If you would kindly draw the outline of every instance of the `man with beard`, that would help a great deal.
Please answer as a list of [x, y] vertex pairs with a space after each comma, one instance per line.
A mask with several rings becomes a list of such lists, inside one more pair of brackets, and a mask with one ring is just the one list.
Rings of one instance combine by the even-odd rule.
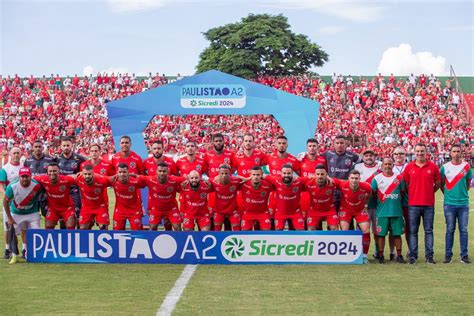
[[76, 186], [74, 178], [70, 176], [61, 175], [59, 171], [59, 165], [54, 162], [48, 165], [47, 170], [47, 175], [39, 175], [34, 177], [34, 180], [41, 184], [47, 195], [48, 211], [45, 218], [45, 229], [54, 229], [58, 221], [61, 219], [65, 222], [66, 229], [75, 229], [76, 225], [75, 208], [71, 195], [71, 187]]
[[[269, 169], [270, 175], [275, 176], [281, 176], [281, 173], [283, 165], [290, 165], [293, 171], [299, 175], [301, 166], [299, 161], [294, 156], [287, 152], [288, 145], [288, 141], [287, 137], [283, 136], [278, 136], [276, 139], [276, 152], [272, 154], [266, 156], [265, 161]], [[276, 228], [275, 227], [274, 222], [274, 213], [276, 206], [275, 193], [270, 194], [269, 208], [269, 212], [272, 224], [272, 229]], [[290, 229], [294, 229], [293, 224], [294, 223], [290, 223]]]
[[264, 178], [265, 180], [271, 183], [275, 188], [275, 230], [283, 230], [287, 221], [289, 222], [290, 220], [296, 230], [304, 230], [305, 228], [303, 215], [299, 207], [301, 194], [304, 188], [304, 184], [307, 182], [308, 178], [303, 177], [293, 178], [293, 170], [291, 165], [285, 163], [282, 168], [280, 177], [270, 175]]
[[257, 222], [260, 230], [271, 230], [271, 224], [268, 206], [268, 200], [270, 192], [274, 191], [274, 186], [270, 183], [264, 180], [263, 179], [263, 172], [260, 166], [254, 166], [250, 172], [250, 180], [243, 184], [241, 188], [243, 203], [242, 226], [242, 230], [252, 230]]
[[160, 140], [155, 140], [151, 146], [151, 150], [152, 156], [145, 159], [143, 163], [146, 175], [154, 177], [157, 173], [158, 165], [161, 163], [166, 163], [168, 167], [168, 173], [171, 175], [178, 175], [178, 170], [175, 163], [173, 159], [164, 155], [163, 154], [164, 150], [163, 149], [163, 142]]
[[312, 230], [322, 229], [322, 225], [320, 225], [323, 220], [326, 220], [329, 230], [338, 230], [339, 222], [339, 218], [334, 205], [334, 190], [336, 189], [335, 185], [328, 180], [326, 168], [324, 165], [318, 165], [315, 169], [315, 178], [308, 181], [305, 185], [305, 190], [309, 193], [310, 199], [310, 207], [306, 217], [308, 230], [314, 231]]
[[375, 176], [371, 183], [373, 192], [373, 196], [377, 199], [376, 208], [376, 220], [373, 228], [376, 235], [376, 241], [378, 244], [378, 254], [377, 258], [380, 264], [385, 262], [384, 255], [385, 237], [390, 230], [390, 236], [393, 238], [397, 253], [396, 261], [399, 263], [406, 263], [401, 253], [402, 249], [402, 241], [401, 236], [404, 230], [402, 203], [402, 196], [406, 194], [405, 189], [405, 185], [402, 175], [395, 175], [393, 171], [393, 159], [389, 157], [383, 159], [383, 172]]
[[109, 178], [96, 174], [95, 174], [93, 165], [84, 165], [82, 171], [75, 180], [80, 190], [82, 199], [82, 207], [79, 218], [79, 223], [80, 229], [86, 230], [91, 229], [96, 222], [100, 230], [106, 230], [109, 224], [108, 201], [105, 197], [107, 188], [111, 184]]
[[372, 194], [372, 189], [370, 184], [361, 181], [360, 173], [356, 169], [349, 172], [349, 180], [332, 179], [335, 185], [341, 192], [341, 204], [339, 214], [341, 230], [350, 230], [350, 222], [355, 219], [363, 233], [362, 239], [363, 243], [364, 264], [369, 264], [367, 256], [370, 246], [370, 218], [367, 212], [367, 203]]
[[[375, 161], [376, 153], [370, 149], [366, 149], [362, 154], [362, 162], [355, 165], [353, 170], [359, 170], [361, 177], [361, 181], [371, 184], [374, 177], [381, 172], [380, 169], [380, 163]], [[377, 199], [374, 197], [370, 197], [368, 205], [368, 211], [370, 218], [370, 222], [373, 236], [374, 240], [375, 248], [373, 257], [378, 260], [378, 245], [376, 231], [376, 211]]]
[[184, 197], [185, 204], [184, 206], [183, 229], [187, 231], [194, 230], [195, 223], [201, 231], [210, 231], [210, 213], [208, 207], [208, 193], [213, 191], [211, 184], [201, 180], [201, 176], [198, 171], [194, 170], [189, 173], [188, 178], [189, 182], [184, 187], [180, 187], [179, 190]]
[[[224, 136], [220, 133], [215, 133], [212, 137], [212, 148], [207, 151], [204, 156], [204, 159], [208, 167], [208, 173], [209, 179], [214, 179], [219, 173], [219, 168], [223, 163], [231, 167], [231, 175], [235, 170], [237, 166], [234, 153], [229, 150], [223, 148], [225, 147], [224, 140]], [[216, 209], [216, 199], [215, 192], [211, 192], [209, 196], [208, 206], [212, 216]], [[227, 219], [224, 224], [226, 228], [226, 230], [230, 230], [230, 223]], [[213, 229], [213, 217], [211, 217], [211, 229]]]
[[114, 223], [113, 228], [115, 230], [125, 230], [127, 219], [129, 222], [131, 230], [142, 230], [142, 222], [141, 220], [143, 215], [142, 206], [139, 189], [145, 187], [146, 183], [142, 180], [134, 177], [130, 177], [129, 168], [126, 163], [120, 163], [116, 166], [118, 170], [117, 177], [112, 179], [111, 184], [114, 190], [116, 198], [116, 201], [113, 218]]
[[[214, 231], [221, 231], [223, 223], [227, 220], [229, 221], [232, 231], [240, 231], [240, 215], [237, 203], [237, 193], [240, 186], [240, 179], [232, 178], [231, 175], [231, 167], [226, 164], [219, 165], [219, 174], [213, 179], [211, 179], [211, 183], [215, 191], [216, 200], [215, 211], [213, 214], [214, 220]], [[226, 226], [224, 230], [230, 230]]]
[[[165, 222], [165, 230], [181, 231], [181, 216], [179, 212], [176, 198], [176, 194], [185, 178], [169, 175], [169, 167], [167, 163], [163, 162], [158, 162], [154, 176], [139, 176], [139, 179], [145, 182], [148, 188], [148, 206], [149, 214], [150, 230], [157, 230], [159, 224], [164, 218]], [[166, 223], [171, 223], [167, 227]]]
[[[62, 153], [58, 156], [57, 161], [60, 170], [60, 174], [65, 175], [74, 175], [80, 172], [80, 165], [85, 161], [86, 161], [85, 157], [73, 152], [73, 145], [71, 137], [61, 137], [61, 149]], [[79, 214], [81, 209], [81, 198], [79, 188], [75, 185], [71, 187], [71, 196], [73, 200], [74, 204], [74, 209], [76, 218], [79, 218]], [[61, 228], [64, 228], [64, 224], [60, 221]]]

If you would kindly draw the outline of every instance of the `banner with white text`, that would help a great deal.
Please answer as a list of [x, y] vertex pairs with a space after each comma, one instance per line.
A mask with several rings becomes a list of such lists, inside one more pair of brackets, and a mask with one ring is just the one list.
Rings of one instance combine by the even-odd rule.
[[300, 232], [295, 231], [267, 232], [195, 232], [111, 231], [48, 230], [32, 229], [27, 231], [28, 245], [27, 243], [28, 262], [55, 263], [118, 263], [127, 264], [131, 263], [174, 264], [363, 264], [362, 248], [362, 235], [360, 231], [332, 231]]

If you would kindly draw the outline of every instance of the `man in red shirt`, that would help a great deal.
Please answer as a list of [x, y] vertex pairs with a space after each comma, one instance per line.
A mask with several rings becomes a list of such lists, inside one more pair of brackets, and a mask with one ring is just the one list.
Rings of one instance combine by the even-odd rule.
[[282, 168], [280, 177], [270, 175], [264, 178], [268, 181], [275, 187], [275, 200], [276, 204], [275, 213], [275, 230], [283, 230], [287, 221], [292, 223], [294, 228], [297, 230], [305, 230], [304, 219], [300, 207], [300, 197], [308, 178], [302, 177], [294, 179], [292, 166], [288, 164], [282, 166]]
[[[164, 219], [171, 223], [172, 227], [175, 231], [181, 231], [181, 216], [179, 212], [176, 198], [176, 194], [185, 178], [169, 175], [170, 168], [166, 162], [159, 162], [154, 176], [139, 176], [139, 179], [144, 181], [148, 187], [148, 206], [149, 214], [150, 230], [157, 230], [159, 223]], [[166, 230], [171, 230], [171, 227], [164, 226]]]
[[326, 220], [328, 225], [329, 230], [338, 230], [339, 222], [339, 218], [334, 203], [334, 191], [336, 188], [335, 184], [328, 181], [327, 173], [325, 165], [319, 165], [315, 167], [315, 178], [308, 181], [305, 185], [305, 190], [309, 193], [310, 199], [310, 207], [306, 217], [308, 230], [322, 229], [322, 225], [320, 225], [323, 220]]
[[144, 174], [144, 169], [142, 160], [140, 156], [131, 150], [132, 141], [130, 137], [125, 135], [120, 138], [120, 143], [121, 151], [113, 155], [111, 159], [111, 163], [117, 173], [119, 164], [124, 163], [128, 166], [129, 173], [136, 174]]
[[176, 164], [172, 158], [163, 155], [164, 150], [163, 149], [163, 143], [160, 139], [152, 143], [151, 150], [152, 156], [145, 159], [143, 163], [146, 174], [153, 177], [157, 174], [157, 170], [158, 164], [163, 162], [167, 164], [168, 168], [168, 173], [171, 175], [178, 175], [178, 170]]
[[45, 217], [45, 229], [54, 229], [59, 219], [63, 219], [67, 229], [75, 229], [76, 223], [74, 204], [70, 192], [70, 188], [76, 185], [74, 178], [70, 176], [60, 175], [58, 163], [52, 162], [47, 166], [47, 175], [39, 175], [34, 177], [35, 180], [41, 184], [47, 195], [48, 211]]
[[409, 264], [415, 264], [418, 257], [418, 232], [421, 218], [423, 218], [423, 225], [425, 233], [425, 261], [430, 264], [434, 264], [433, 256], [434, 254], [433, 247], [434, 243], [433, 232], [434, 214], [435, 192], [441, 187], [441, 176], [438, 167], [432, 162], [426, 159], [427, 152], [425, 144], [419, 143], [415, 145], [415, 154], [416, 160], [409, 163], [404, 169], [403, 176], [407, 186], [408, 196], [409, 225], [410, 233], [409, 243], [410, 253]]
[[241, 154], [237, 154], [236, 157], [237, 169], [237, 173], [239, 176], [248, 177], [251, 169], [255, 166], [263, 166], [265, 161], [265, 154], [255, 148], [254, 136], [251, 134], [245, 134], [243, 138], [243, 142], [242, 147], [243, 150]]
[[226, 164], [221, 164], [219, 168], [219, 173], [217, 177], [211, 179], [211, 183], [215, 191], [216, 200], [215, 211], [213, 214], [214, 220], [214, 231], [221, 231], [226, 218], [230, 222], [232, 231], [240, 231], [240, 215], [237, 203], [237, 193], [240, 186], [240, 180], [235, 178], [231, 178], [231, 167]]
[[110, 186], [110, 182], [109, 178], [96, 174], [95, 174], [93, 165], [84, 165], [82, 172], [75, 180], [81, 193], [82, 202], [82, 206], [79, 218], [80, 229], [87, 230], [92, 228], [95, 222], [101, 230], [106, 230], [109, 224], [108, 201], [106, 198], [107, 187]]
[[184, 197], [185, 204], [184, 206], [183, 229], [188, 231], [194, 229], [196, 223], [201, 231], [210, 231], [210, 213], [208, 207], [208, 198], [207, 200], [208, 193], [214, 191], [210, 183], [202, 181], [199, 172], [193, 169], [188, 176], [189, 182], [184, 187], [180, 187], [179, 190]]
[[332, 179], [335, 185], [341, 192], [341, 202], [339, 215], [341, 230], [349, 230], [350, 222], [355, 219], [363, 233], [363, 245], [364, 263], [367, 264], [368, 262], [367, 254], [370, 247], [370, 219], [367, 210], [367, 203], [372, 194], [372, 190], [371, 185], [365, 182], [361, 182], [361, 177], [360, 172], [356, 170], [352, 170], [349, 174], [349, 179], [347, 180]]
[[112, 179], [111, 183], [115, 193], [116, 201], [113, 218], [114, 221], [113, 230], [125, 230], [126, 226], [126, 221], [128, 220], [132, 230], [142, 230], [142, 223], [141, 219], [143, 214], [142, 206], [139, 189], [143, 188], [146, 184], [143, 180], [132, 177], [130, 177], [128, 164], [124, 163], [119, 163], [117, 166], [117, 178]]
[[94, 144], [89, 147], [89, 155], [88, 159], [81, 164], [81, 171], [83, 170], [84, 166], [89, 165], [93, 167], [93, 172], [97, 175], [108, 176], [112, 176], [114, 173], [114, 169], [110, 162], [106, 161], [101, 158], [101, 148], [99, 144]]
[[[326, 159], [322, 156], [318, 154], [317, 140], [313, 138], [307, 139], [307, 151], [304, 156], [301, 160], [301, 176], [307, 177], [314, 176], [316, 167], [320, 165], [326, 166]], [[304, 217], [306, 218], [306, 215], [310, 208], [310, 197], [308, 192], [302, 192], [301, 195], [300, 207]]]
[[252, 230], [255, 223], [258, 223], [261, 230], [271, 230], [271, 224], [268, 206], [268, 200], [270, 192], [274, 191], [274, 186], [270, 183], [263, 180], [263, 172], [260, 166], [254, 166], [250, 172], [250, 180], [242, 185], [241, 189], [243, 201], [242, 230]]

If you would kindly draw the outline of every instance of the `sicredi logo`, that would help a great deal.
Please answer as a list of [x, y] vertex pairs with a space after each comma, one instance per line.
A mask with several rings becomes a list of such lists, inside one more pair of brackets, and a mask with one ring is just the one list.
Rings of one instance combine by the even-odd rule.
[[244, 86], [240, 85], [213, 85], [208, 84], [204, 85], [184, 85], [181, 89], [181, 106], [185, 108], [241, 108], [245, 106], [246, 102], [246, 91]]
[[349, 263], [354, 262], [361, 256], [362, 250], [356, 240], [352, 241], [346, 237], [342, 236], [287, 235], [230, 235], [225, 238], [221, 245], [221, 251], [224, 258], [229, 261], [234, 262], [330, 262]]

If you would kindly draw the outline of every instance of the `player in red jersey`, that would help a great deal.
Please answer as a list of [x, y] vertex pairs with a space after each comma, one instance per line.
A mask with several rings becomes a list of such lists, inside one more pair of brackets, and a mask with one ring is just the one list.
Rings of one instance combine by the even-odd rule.
[[201, 180], [201, 177], [198, 171], [194, 170], [188, 174], [189, 182], [184, 187], [180, 187], [179, 190], [184, 197], [185, 203], [184, 208], [183, 229], [188, 231], [194, 229], [196, 223], [201, 231], [210, 231], [210, 213], [208, 207], [208, 201], [207, 197], [208, 193], [213, 191], [211, 184]]
[[144, 169], [142, 160], [140, 156], [131, 150], [132, 142], [130, 136], [122, 136], [120, 139], [120, 143], [121, 151], [113, 155], [111, 159], [111, 163], [114, 168], [115, 173], [119, 172], [118, 171], [118, 165], [121, 163], [125, 163], [128, 167], [129, 173], [136, 174], [144, 174]]
[[242, 152], [236, 155], [237, 173], [239, 176], [248, 177], [251, 169], [255, 166], [263, 166], [265, 161], [265, 154], [255, 148], [254, 136], [251, 134], [245, 134], [243, 138]]
[[255, 223], [258, 223], [261, 230], [271, 230], [271, 222], [268, 207], [268, 200], [270, 192], [274, 191], [274, 186], [270, 183], [264, 180], [263, 179], [263, 172], [260, 166], [254, 166], [250, 172], [250, 181], [248, 181], [241, 186], [242, 195], [243, 201], [242, 230], [252, 230]]
[[146, 183], [142, 180], [132, 177], [130, 177], [128, 165], [124, 163], [121, 163], [117, 165], [118, 169], [117, 177], [112, 179], [111, 183], [115, 193], [116, 201], [113, 218], [114, 222], [113, 227], [114, 230], [125, 230], [126, 226], [126, 221], [128, 220], [132, 230], [142, 230], [142, 223], [141, 219], [143, 214], [139, 188], [140, 189], [145, 187]]
[[111, 184], [109, 178], [96, 174], [95, 174], [93, 165], [84, 165], [82, 171], [75, 180], [81, 192], [82, 204], [79, 220], [80, 229], [87, 230], [92, 228], [95, 222], [101, 230], [106, 230], [109, 224], [108, 203], [108, 199], [105, 199], [107, 188]]
[[[209, 179], [214, 179], [219, 173], [219, 167], [223, 164], [229, 165], [231, 168], [231, 175], [236, 169], [237, 165], [234, 154], [232, 151], [225, 149], [224, 136], [220, 133], [216, 133], [212, 135], [212, 148], [207, 151], [204, 156], [204, 159], [208, 167], [208, 171]], [[208, 206], [212, 215], [213, 215], [216, 209], [216, 199], [215, 192], [211, 192], [208, 197]], [[224, 224], [226, 229], [224, 230], [230, 230], [230, 223], [227, 219]], [[212, 226], [214, 217], [211, 217], [211, 229], [213, 228]]]
[[88, 159], [81, 164], [80, 168], [81, 172], [86, 165], [92, 165], [94, 174], [98, 175], [107, 176], [112, 176], [114, 173], [114, 169], [111, 163], [101, 158], [101, 148], [99, 144], [94, 144], [89, 147], [89, 155]]
[[[307, 177], [314, 176], [315, 172], [316, 166], [321, 165], [326, 166], [326, 159], [322, 156], [318, 154], [317, 144], [317, 140], [313, 138], [307, 139], [307, 151], [304, 155], [300, 162], [301, 166], [301, 176]], [[300, 207], [304, 217], [306, 218], [306, 215], [310, 208], [310, 197], [308, 192], [302, 192], [301, 196]]]
[[328, 225], [329, 230], [338, 230], [339, 220], [334, 203], [334, 191], [336, 188], [334, 183], [328, 182], [326, 167], [325, 165], [318, 165], [315, 169], [315, 178], [310, 180], [305, 184], [305, 188], [308, 192], [310, 196], [310, 208], [307, 214], [307, 222], [308, 230], [322, 230], [322, 225], [320, 225], [323, 220], [326, 220]]
[[276, 204], [275, 211], [275, 230], [283, 230], [287, 221], [292, 221], [291, 222], [296, 230], [305, 230], [304, 219], [300, 207], [300, 197], [308, 178], [302, 177], [294, 179], [292, 166], [288, 164], [282, 165], [281, 176], [277, 177], [271, 175], [264, 178], [274, 185], [275, 189], [275, 200]]
[[[282, 165], [288, 164], [292, 166], [293, 171], [300, 175], [301, 168], [300, 162], [292, 155], [287, 152], [288, 145], [288, 141], [287, 137], [281, 135], [276, 138], [276, 152], [265, 157], [265, 162], [268, 166], [270, 174], [274, 176], [281, 176]], [[275, 192], [270, 195], [269, 208], [270, 217], [272, 221], [272, 229], [274, 229], [274, 221], [273, 221], [276, 204], [274, 196]], [[294, 229], [293, 225], [290, 225], [290, 229], [293, 230]]]
[[163, 162], [167, 164], [168, 168], [168, 173], [171, 175], [178, 175], [178, 170], [176, 164], [172, 158], [163, 155], [163, 143], [160, 139], [152, 143], [151, 150], [152, 156], [145, 159], [143, 163], [146, 174], [153, 177], [157, 174], [157, 170], [158, 164]]
[[221, 231], [225, 219], [229, 220], [232, 231], [240, 231], [240, 215], [237, 204], [237, 193], [240, 186], [241, 179], [231, 178], [231, 167], [226, 164], [221, 164], [219, 168], [219, 175], [210, 181], [215, 191], [216, 200], [215, 211], [213, 214], [214, 220], [214, 231]]
[[340, 209], [339, 211], [339, 215], [341, 230], [349, 230], [350, 222], [355, 219], [363, 233], [363, 243], [364, 263], [368, 263], [367, 255], [370, 245], [370, 219], [367, 210], [367, 203], [372, 194], [371, 185], [365, 182], [361, 182], [360, 172], [356, 170], [352, 170], [349, 174], [349, 180], [331, 179], [340, 191], [342, 196]]
[[54, 229], [59, 219], [63, 219], [67, 229], [75, 229], [76, 223], [74, 204], [70, 192], [70, 187], [76, 185], [74, 178], [70, 176], [60, 175], [59, 170], [59, 165], [53, 161], [47, 168], [47, 175], [39, 175], [34, 177], [35, 180], [41, 184], [46, 193], [48, 206], [48, 211], [45, 217], [45, 229]]
[[[148, 187], [148, 206], [149, 214], [150, 230], [157, 230], [159, 223], [164, 219], [170, 222], [174, 231], [181, 231], [181, 216], [179, 212], [176, 198], [176, 194], [185, 178], [169, 175], [169, 165], [165, 162], [159, 162], [154, 176], [139, 176], [139, 179], [144, 181]], [[165, 225], [165, 230], [171, 230], [171, 228]]]

